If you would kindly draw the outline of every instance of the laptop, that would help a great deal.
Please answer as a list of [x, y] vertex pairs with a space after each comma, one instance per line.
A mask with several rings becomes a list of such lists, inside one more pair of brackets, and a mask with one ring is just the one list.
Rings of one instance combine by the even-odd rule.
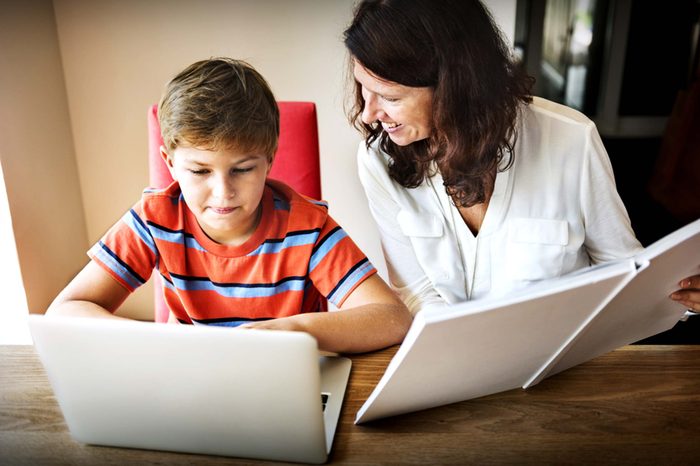
[[300, 332], [221, 328], [96, 319], [31, 315], [28, 321], [35, 346], [73, 438], [86, 444], [310, 463], [324, 463], [331, 449], [352, 362], [346, 358], [320, 355], [315, 338]]

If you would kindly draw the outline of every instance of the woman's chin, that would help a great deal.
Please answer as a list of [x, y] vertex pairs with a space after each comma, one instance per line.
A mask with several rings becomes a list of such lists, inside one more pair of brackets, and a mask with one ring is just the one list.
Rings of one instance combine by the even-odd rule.
[[403, 147], [426, 138], [424, 137], [406, 137], [401, 135], [388, 133], [388, 135], [392, 142], [398, 146]]

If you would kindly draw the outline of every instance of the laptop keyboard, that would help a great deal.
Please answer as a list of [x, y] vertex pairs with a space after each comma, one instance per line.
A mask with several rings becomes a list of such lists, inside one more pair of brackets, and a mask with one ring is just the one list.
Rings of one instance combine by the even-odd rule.
[[325, 412], [326, 407], [328, 400], [330, 396], [330, 393], [326, 392], [322, 392], [321, 394], [322, 410], [323, 411]]

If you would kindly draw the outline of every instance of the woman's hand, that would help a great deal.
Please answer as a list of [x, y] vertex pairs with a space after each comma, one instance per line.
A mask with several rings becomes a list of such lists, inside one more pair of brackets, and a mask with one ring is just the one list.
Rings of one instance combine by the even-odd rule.
[[684, 279], [679, 282], [680, 289], [671, 294], [670, 298], [680, 303], [689, 309], [696, 312], [700, 312], [700, 275], [695, 275]]

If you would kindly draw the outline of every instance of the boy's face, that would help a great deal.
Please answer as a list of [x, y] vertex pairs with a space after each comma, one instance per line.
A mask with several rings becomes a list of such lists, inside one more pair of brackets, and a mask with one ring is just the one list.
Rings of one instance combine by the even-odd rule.
[[213, 150], [206, 150], [189, 147], [177, 147], [169, 155], [163, 146], [161, 152], [174, 180], [178, 181], [185, 201], [205, 233], [212, 239], [220, 244], [239, 245], [243, 243], [252, 235], [259, 221], [261, 204], [266, 178], [272, 164], [266, 155], [241, 153], [231, 149]]

